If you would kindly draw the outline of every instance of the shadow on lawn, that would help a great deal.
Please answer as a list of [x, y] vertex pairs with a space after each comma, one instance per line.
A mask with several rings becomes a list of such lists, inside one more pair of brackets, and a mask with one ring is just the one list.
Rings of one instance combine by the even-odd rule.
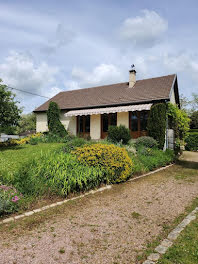
[[176, 164], [180, 165], [185, 168], [196, 169], [198, 169], [198, 160], [197, 162], [193, 161], [179, 160], [178, 161], [177, 159]]
[[0, 147], [0, 152], [2, 152], [8, 150], [20, 150], [24, 148], [25, 147], [21, 145], [19, 146], [12, 146], [4, 147]]

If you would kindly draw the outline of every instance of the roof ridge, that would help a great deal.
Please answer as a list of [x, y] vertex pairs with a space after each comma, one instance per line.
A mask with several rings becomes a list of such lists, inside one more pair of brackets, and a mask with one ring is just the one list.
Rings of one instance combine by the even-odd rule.
[[[121, 83], [116, 83], [104, 85], [102, 85], [91, 87], [81, 88], [72, 90], [68, 90], [62, 91], [59, 93], [71, 92], [81, 90], [91, 89], [105, 87], [103, 86], [107, 87], [116, 85], [126, 84], [130, 82], [119, 82]], [[136, 81], [136, 82], [149, 80], [161, 78], [171, 76], [176, 75], [175, 73], [173, 74], [165, 75], [156, 77], [141, 79]]]

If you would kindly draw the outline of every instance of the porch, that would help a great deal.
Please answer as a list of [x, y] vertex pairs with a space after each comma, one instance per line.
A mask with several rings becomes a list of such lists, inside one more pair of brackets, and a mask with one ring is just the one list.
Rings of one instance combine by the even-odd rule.
[[119, 107], [102, 108], [90, 109], [78, 110], [70, 111], [65, 114], [66, 117], [72, 116], [76, 116], [76, 134], [82, 137], [86, 138], [90, 137], [92, 139], [102, 139], [106, 138], [108, 134], [108, 130], [109, 126], [116, 126], [123, 125], [131, 130], [131, 138], [136, 138], [147, 135], [147, 122], [149, 114], [150, 109], [152, 104], [145, 104], [143, 105], [135, 105]]

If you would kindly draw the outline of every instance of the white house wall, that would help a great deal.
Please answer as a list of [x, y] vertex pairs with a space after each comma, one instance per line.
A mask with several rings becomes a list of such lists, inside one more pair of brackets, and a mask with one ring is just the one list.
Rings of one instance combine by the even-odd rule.
[[[62, 123], [67, 130], [74, 135], [76, 135], [76, 117], [64, 117], [65, 111], [61, 111], [60, 118], [61, 123]], [[45, 113], [36, 113], [36, 132], [44, 132], [48, 131], [47, 116], [47, 114]]]
[[47, 114], [45, 113], [36, 113], [36, 132], [44, 132], [48, 131], [47, 118]]
[[127, 128], [129, 128], [129, 112], [121, 112], [117, 113], [117, 126], [122, 125], [123, 125]]
[[170, 95], [170, 101], [172, 104], [176, 104], [175, 93], [173, 88]]
[[97, 140], [100, 139], [101, 135], [101, 115], [99, 114], [95, 115], [91, 115], [90, 118], [90, 135], [91, 139]]

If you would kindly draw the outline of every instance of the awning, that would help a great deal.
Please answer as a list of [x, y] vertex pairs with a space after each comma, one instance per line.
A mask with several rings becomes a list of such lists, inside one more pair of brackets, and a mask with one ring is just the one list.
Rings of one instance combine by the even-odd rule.
[[100, 108], [90, 109], [74, 110], [68, 111], [65, 115], [66, 117], [77, 116], [90, 115], [103, 114], [108, 113], [106, 114], [120, 112], [138, 111], [146, 110], [150, 110], [150, 109], [152, 105], [151, 103], [149, 104], [142, 104], [134, 105], [124, 106], [112, 107]]

